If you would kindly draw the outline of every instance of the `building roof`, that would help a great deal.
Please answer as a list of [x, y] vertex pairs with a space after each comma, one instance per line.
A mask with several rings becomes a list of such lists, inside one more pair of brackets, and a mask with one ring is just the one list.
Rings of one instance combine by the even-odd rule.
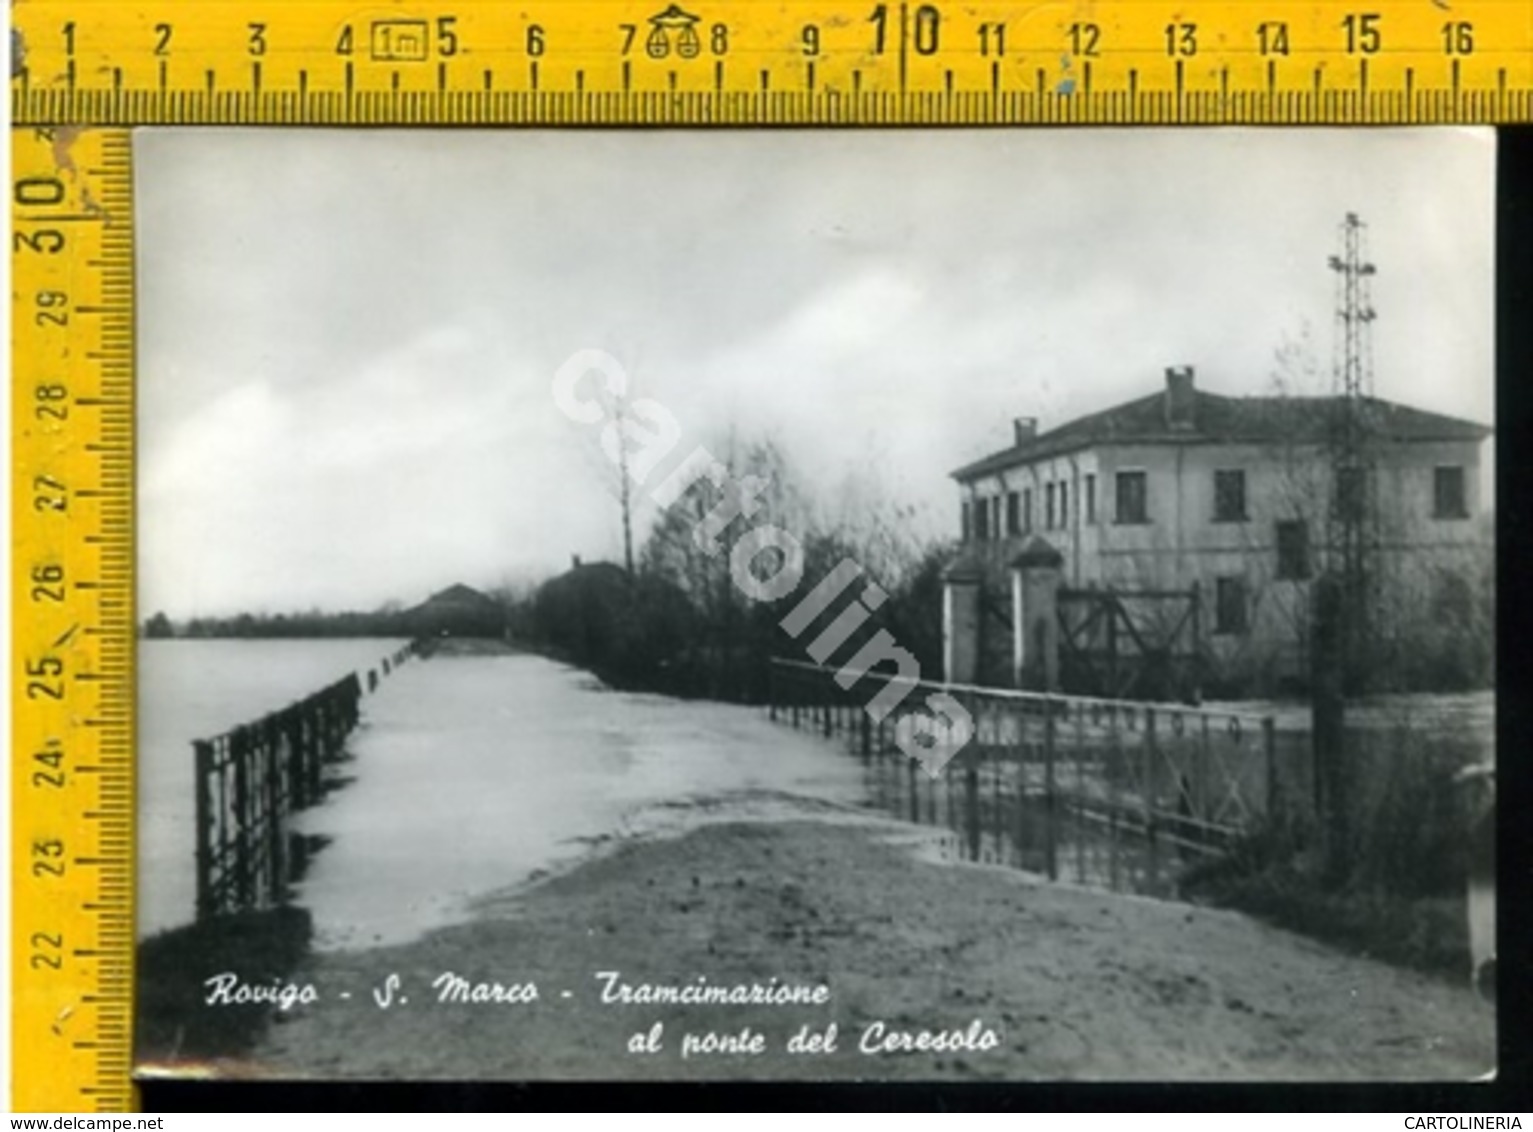
[[[1192, 393], [1194, 400], [1191, 424], [1178, 427], [1168, 425], [1163, 391], [1079, 418], [962, 467], [950, 474], [961, 482], [1037, 460], [1104, 444], [1147, 443], [1188, 444], [1227, 443], [1326, 443], [1341, 423], [1341, 399], [1334, 397], [1230, 397], [1198, 390]], [[1481, 441], [1493, 432], [1482, 424], [1371, 397], [1364, 402], [1373, 418], [1373, 433], [1393, 442]]]
[[499, 605], [495, 600], [480, 591], [463, 584], [455, 584], [432, 595], [424, 602], [414, 608], [411, 612], [448, 608], [453, 609], [476, 608], [499, 610]]

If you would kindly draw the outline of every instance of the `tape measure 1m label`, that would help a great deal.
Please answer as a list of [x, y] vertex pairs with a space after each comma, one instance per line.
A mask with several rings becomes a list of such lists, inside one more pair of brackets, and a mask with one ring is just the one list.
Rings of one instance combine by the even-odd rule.
[[330, 0], [299, 4], [244, 0], [179, 0], [126, 4], [96, 0], [27, 0], [14, 9], [12, 106], [16, 121], [46, 123], [628, 124], [1354, 122], [1509, 122], [1533, 120], [1533, 7], [1524, 0], [1462, 0], [1449, 6], [1388, 0], [1104, 0], [1088, 6], [997, 2], [961, 5], [934, 0], [791, 0], [770, 4], [732, 0], [547, 0], [515, 9], [474, 0], [364, 6]]
[[12, 661], [12, 1108], [31, 1111], [122, 1110], [130, 1103], [133, 934], [133, 400], [133, 322], [130, 145], [125, 131], [13, 130], [12, 141]]

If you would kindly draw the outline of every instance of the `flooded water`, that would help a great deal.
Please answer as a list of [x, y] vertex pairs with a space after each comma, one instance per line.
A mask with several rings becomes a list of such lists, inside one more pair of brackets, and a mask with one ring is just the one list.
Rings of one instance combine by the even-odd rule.
[[[297, 900], [312, 912], [318, 947], [347, 947], [399, 942], [470, 915], [475, 901], [589, 851], [593, 844], [632, 833], [720, 816], [720, 802], [748, 811], [795, 797], [851, 805], [861, 796], [859, 767], [823, 743], [776, 728], [755, 709], [612, 691], [581, 671], [534, 656], [477, 656], [410, 660], [363, 700], [360, 725], [349, 741], [351, 782], [299, 817], [299, 829], [328, 840], [297, 889]], [[145, 773], [140, 935], [187, 920], [192, 914], [192, 793], [189, 739], [250, 719], [389, 651], [386, 642], [324, 642], [157, 642], [146, 649], [144, 669], [145, 760], [169, 764]], [[226, 703], [213, 690], [192, 688], [205, 666], [247, 666], [250, 685], [277, 681], [287, 690], [257, 705], [246, 686], [236, 694], [219, 673]]]
[[[1495, 762], [1496, 692], [1489, 690], [1472, 692], [1381, 695], [1348, 702], [1346, 714], [1348, 727], [1363, 731], [1389, 731], [1403, 728], [1462, 738], [1476, 753], [1475, 761]], [[1306, 732], [1311, 726], [1311, 709], [1309, 703], [1292, 701], [1244, 701], [1207, 705], [1272, 716], [1279, 731]]]
[[[732, 817], [803, 814], [808, 802], [843, 807], [865, 804], [906, 820], [954, 830], [953, 855], [1015, 866], [1087, 883], [1161, 894], [1183, 851], [1169, 845], [1149, 854], [1113, 809], [1047, 812], [1033, 802], [1041, 784], [1026, 785], [997, 763], [971, 783], [953, 769], [936, 783], [915, 774], [906, 758], [849, 758], [844, 741], [770, 722], [759, 709], [612, 691], [582, 671], [531, 655], [442, 657], [407, 662], [362, 700], [361, 723], [348, 742], [347, 785], [297, 817], [296, 827], [326, 844], [296, 888], [297, 901], [312, 913], [319, 947], [355, 947], [400, 942], [472, 915], [475, 903], [616, 838]], [[376, 666], [400, 641], [150, 641], [140, 645], [140, 937], [190, 921], [194, 908], [194, 786], [191, 744], [277, 709], [351, 672]], [[1457, 698], [1440, 706], [1448, 730], [1489, 744], [1494, 697]], [[1296, 716], [1278, 721], [1281, 749]], [[1434, 697], [1417, 697], [1416, 716]]]

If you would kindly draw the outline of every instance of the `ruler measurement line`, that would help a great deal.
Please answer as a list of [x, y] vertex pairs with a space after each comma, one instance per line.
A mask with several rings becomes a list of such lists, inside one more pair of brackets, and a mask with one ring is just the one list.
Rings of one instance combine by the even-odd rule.
[[[13, 178], [49, 200], [48, 207], [23, 207], [13, 186], [13, 223], [18, 232], [62, 232], [63, 253], [43, 257], [13, 245], [13, 324], [30, 291], [68, 290], [73, 318], [13, 345], [13, 407], [24, 410], [29, 387], [67, 375], [75, 411], [46, 433], [13, 435], [13, 465], [23, 474], [50, 474], [70, 484], [71, 505], [59, 524], [28, 513], [14, 493], [13, 657], [87, 641], [93, 656], [71, 664], [63, 688], [63, 715], [13, 692], [12, 745], [24, 751], [61, 743], [83, 788], [37, 798], [20, 761], [13, 771], [13, 825], [18, 843], [71, 830], [70, 871], [55, 887], [43, 888], [29, 875], [23, 853], [13, 853], [13, 919], [23, 940], [53, 937], [81, 941], [63, 980], [46, 981], [28, 968], [22, 947], [13, 950], [13, 1108], [68, 1112], [82, 1107], [124, 1111], [130, 1107], [134, 868], [132, 519], [133, 515], [133, 334], [131, 152], [126, 133], [84, 130], [73, 141], [73, 176], [61, 177], [47, 132], [19, 129], [11, 133]], [[124, 88], [124, 59], [90, 76], [108, 76], [114, 93], [83, 89], [87, 75], [76, 75], [68, 91], [45, 92], [54, 108], [74, 99], [88, 109], [119, 95], [130, 110], [158, 100], [165, 106], [182, 104], [167, 62], [154, 69], [164, 89], [158, 95]], [[24, 597], [31, 562], [88, 561], [91, 565], [64, 592], [64, 611], [37, 612]], [[80, 1040], [90, 1060], [49, 1058], [51, 1027], [64, 1006], [88, 999], [94, 1008]]]

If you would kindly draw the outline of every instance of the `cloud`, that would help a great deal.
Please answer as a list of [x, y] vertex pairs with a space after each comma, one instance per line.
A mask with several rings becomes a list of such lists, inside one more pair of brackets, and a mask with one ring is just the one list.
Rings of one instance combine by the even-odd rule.
[[550, 375], [575, 350], [598, 345], [619, 355], [644, 395], [662, 401], [681, 422], [688, 444], [771, 433], [812, 481], [831, 486], [862, 475], [924, 509], [933, 530], [952, 528], [950, 469], [1005, 442], [1012, 416], [1038, 415], [1044, 427], [1155, 388], [1165, 364], [1195, 364], [1201, 385], [1234, 394], [1265, 391], [1276, 345], [1308, 323], [1328, 361], [1333, 295], [1326, 263], [1342, 213], [1356, 209], [1370, 222], [1376, 262], [1376, 370], [1379, 395], [1489, 420], [1494, 139], [1487, 131], [1224, 131], [563, 133], [176, 131], [139, 135], [143, 601], [175, 613], [412, 600], [457, 579], [480, 585], [619, 550], [611, 476], [548, 398]]

